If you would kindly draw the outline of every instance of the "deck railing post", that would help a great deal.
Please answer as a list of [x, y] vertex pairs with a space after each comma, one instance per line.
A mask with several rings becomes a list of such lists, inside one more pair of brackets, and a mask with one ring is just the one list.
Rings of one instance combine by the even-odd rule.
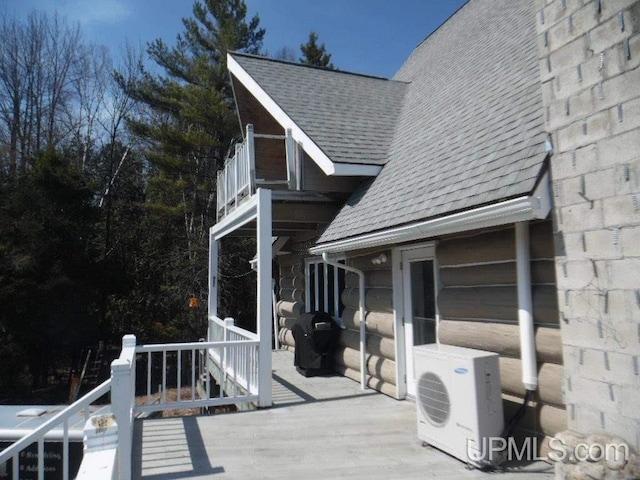
[[135, 398], [135, 351], [136, 339], [134, 335], [125, 335], [123, 339], [121, 356], [112, 362], [111, 367], [112, 382], [111, 393], [112, 412], [115, 416], [118, 427], [118, 471], [120, 480], [131, 480], [132, 441], [133, 431], [133, 419], [132, 415]]
[[224, 194], [224, 215], [226, 216], [228, 213], [228, 206], [229, 202], [228, 195], [229, 197], [227, 185], [228, 187], [228, 163], [226, 163], [223, 170], [223, 174]]
[[233, 188], [234, 204], [236, 209], [239, 203], [240, 183], [240, 179], [239, 170], [241, 165], [242, 159], [242, 154], [243, 148], [242, 144], [235, 144], [235, 154], [233, 158]]
[[258, 270], [257, 293], [257, 332], [259, 340], [258, 354], [259, 360], [258, 385], [259, 404], [262, 408], [272, 406], [272, 292], [272, 214], [271, 191], [266, 189], [259, 189], [257, 193], [258, 197], [257, 210], [257, 262]]
[[[229, 327], [233, 327], [235, 322], [233, 318], [228, 317], [223, 320], [223, 334], [222, 341], [226, 342], [230, 340], [230, 334]], [[224, 346], [222, 354], [222, 362], [223, 374], [226, 374], [227, 366], [229, 356], [228, 351], [228, 347]]]
[[249, 189], [250, 187], [249, 195], [253, 195], [255, 191], [256, 166], [255, 157], [254, 128], [252, 124], [247, 124], [246, 129], [246, 138], [245, 140], [247, 152], [246, 157], [248, 163], [247, 168], [249, 176]]

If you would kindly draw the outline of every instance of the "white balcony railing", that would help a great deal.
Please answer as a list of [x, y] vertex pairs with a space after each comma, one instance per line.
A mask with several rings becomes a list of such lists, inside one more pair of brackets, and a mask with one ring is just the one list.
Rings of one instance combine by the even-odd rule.
[[[220, 219], [225, 216], [238, 206], [244, 199], [251, 196], [255, 193], [257, 186], [283, 188], [298, 190], [302, 189], [301, 178], [301, 168], [302, 155], [297, 150], [297, 145], [293, 138], [291, 129], [287, 129], [285, 135], [265, 134], [254, 133], [253, 125], [249, 124], [246, 128], [245, 136], [243, 142], [236, 145], [234, 155], [227, 160], [223, 168], [217, 173], [217, 218]], [[256, 139], [284, 141], [284, 151], [286, 166], [286, 171], [281, 171], [281, 178], [272, 178], [268, 179], [256, 177], [256, 156], [255, 143]], [[261, 161], [266, 162], [266, 158]]]
[[253, 181], [255, 177], [255, 161], [254, 134], [252, 125], [247, 125], [245, 138], [243, 143], [236, 145], [234, 155], [226, 161], [224, 168], [218, 172], [217, 179], [217, 208], [218, 218], [225, 216], [230, 210], [238, 206], [242, 199], [255, 193], [255, 185]]

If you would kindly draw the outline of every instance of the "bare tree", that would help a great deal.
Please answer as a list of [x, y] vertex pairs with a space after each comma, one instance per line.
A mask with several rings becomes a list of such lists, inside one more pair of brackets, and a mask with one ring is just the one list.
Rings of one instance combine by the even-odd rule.
[[47, 147], [56, 146], [70, 137], [77, 128], [78, 119], [73, 113], [73, 104], [78, 101], [77, 77], [90, 74], [83, 69], [82, 57], [90, 54], [82, 45], [79, 25], [70, 26], [65, 20], [56, 15], [51, 18], [44, 14], [33, 12], [23, 22], [5, 15], [0, 19], [0, 135], [2, 158], [2, 169], [12, 178], [29, 169], [33, 158]]
[[20, 44], [21, 29], [15, 20], [9, 19], [5, 14], [0, 25], [0, 113], [1, 117], [0, 132], [0, 140], [3, 144], [2, 167], [10, 177], [14, 177], [18, 167], [18, 149], [20, 143], [22, 104], [25, 78], [23, 66], [20, 60], [21, 51]]
[[275, 51], [275, 52], [271, 57], [278, 60], [282, 60], [292, 62], [298, 62], [296, 51], [292, 47], [284, 46], [279, 49]]
[[82, 51], [77, 60], [78, 73], [73, 76], [72, 83], [76, 99], [72, 106], [73, 110], [69, 120], [70, 126], [74, 127], [73, 137], [78, 151], [78, 167], [84, 172], [90, 155], [99, 147], [99, 140], [102, 128], [100, 124], [101, 117], [104, 111], [105, 98], [108, 94], [112, 64], [108, 51], [104, 46], [88, 45], [82, 47]]

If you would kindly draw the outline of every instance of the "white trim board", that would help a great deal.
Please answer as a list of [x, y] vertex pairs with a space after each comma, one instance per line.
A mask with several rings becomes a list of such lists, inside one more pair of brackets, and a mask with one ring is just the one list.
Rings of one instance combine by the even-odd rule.
[[438, 218], [419, 222], [404, 226], [392, 228], [347, 239], [321, 244], [309, 250], [311, 254], [333, 253], [431, 238], [437, 236], [537, 219], [546, 218], [551, 208], [551, 203], [548, 173], [545, 173], [533, 195], [520, 197]]
[[257, 189], [259, 191], [248, 199], [243, 201], [238, 207], [229, 213], [219, 222], [214, 225], [210, 228], [210, 236], [217, 240], [218, 240], [229, 234], [246, 224], [257, 218], [258, 202], [259, 197], [258, 193], [261, 189]]
[[291, 129], [293, 138], [307, 153], [322, 170], [326, 175], [347, 176], [376, 176], [383, 167], [375, 165], [365, 165], [333, 162], [325, 153], [293, 120], [253, 78], [239, 64], [228, 52], [227, 57], [228, 69], [239, 82], [245, 87], [285, 130]]

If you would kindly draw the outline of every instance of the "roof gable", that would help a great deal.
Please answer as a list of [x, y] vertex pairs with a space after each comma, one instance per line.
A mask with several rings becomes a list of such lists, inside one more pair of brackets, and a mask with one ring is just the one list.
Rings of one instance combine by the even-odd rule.
[[340, 170], [330, 171], [328, 163], [375, 167], [371, 173], [376, 174], [387, 159], [395, 124], [401, 110], [402, 100], [407, 86], [405, 82], [318, 68], [239, 53], [229, 53], [229, 63], [232, 74], [255, 95], [261, 96], [260, 101], [284, 128], [298, 128], [298, 139], [307, 152], [327, 174], [340, 174]]

